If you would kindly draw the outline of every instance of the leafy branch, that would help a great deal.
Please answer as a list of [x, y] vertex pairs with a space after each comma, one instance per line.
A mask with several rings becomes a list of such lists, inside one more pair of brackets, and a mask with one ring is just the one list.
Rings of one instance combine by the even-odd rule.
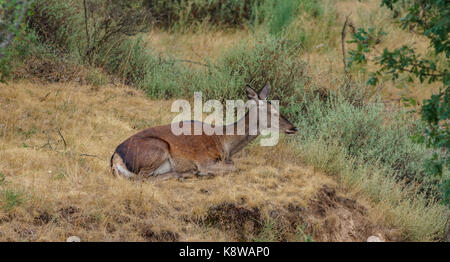
[[[405, 45], [399, 48], [391, 49], [385, 48], [381, 53], [375, 54], [372, 59], [368, 58], [379, 42], [378, 37], [386, 33], [371, 28], [367, 29], [359, 28], [352, 33], [352, 40], [347, 41], [356, 45], [356, 49], [349, 51], [349, 67], [353, 64], [365, 65], [370, 60], [378, 66], [376, 72], [370, 72], [367, 85], [377, 85], [381, 76], [390, 76], [392, 81], [397, 80], [401, 74], [407, 74], [409, 83], [417, 79], [422, 83], [426, 81], [430, 83], [437, 82], [443, 83], [440, 91], [424, 101], [420, 111], [422, 119], [426, 124], [422, 134], [414, 136], [415, 142], [424, 143], [433, 149], [433, 155], [423, 164], [429, 175], [442, 176], [447, 169], [450, 161], [448, 150], [450, 145], [449, 119], [450, 105], [450, 73], [448, 69], [450, 65], [450, 43], [449, 39], [450, 27], [450, 6], [446, 0], [416, 0], [398, 3], [398, 0], [381, 0], [381, 6], [385, 6], [399, 14], [397, 9], [406, 6], [406, 13], [399, 21], [403, 29], [413, 33], [418, 33], [428, 38], [435, 57], [431, 59], [423, 58], [416, 50]], [[450, 181], [447, 177], [441, 184], [443, 201], [450, 205]], [[417, 105], [417, 101], [410, 97], [402, 98], [413, 105]], [[445, 56], [447, 62], [439, 63], [439, 56]]]

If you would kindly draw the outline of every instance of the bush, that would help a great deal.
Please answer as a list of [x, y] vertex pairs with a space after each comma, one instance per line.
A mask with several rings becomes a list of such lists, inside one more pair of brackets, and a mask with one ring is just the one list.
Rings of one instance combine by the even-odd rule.
[[81, 15], [82, 8], [79, 1], [75, 0], [64, 1], [52, 0], [42, 0], [34, 2], [32, 9], [32, 13], [27, 18], [27, 29], [37, 36], [37, 40], [42, 44], [53, 48], [53, 51], [66, 56], [70, 56], [77, 59], [81, 58], [86, 47], [86, 40], [82, 31], [83, 25], [83, 19]]
[[23, 21], [27, 14], [29, 6], [29, 1], [8, 1], [0, 0], [0, 81], [3, 83], [10, 74], [12, 70], [12, 66], [10, 62], [15, 55], [21, 55], [28, 50], [19, 43], [25, 40], [26, 36], [23, 31], [24, 31]]
[[[125, 2], [117, 0], [88, 0], [84, 6], [83, 1], [77, 0], [66, 1], [52, 0], [43, 0], [34, 4], [32, 15], [28, 16], [27, 21], [29, 29], [37, 35], [41, 43], [51, 46], [61, 53], [75, 57], [82, 61], [86, 61], [90, 63], [96, 59], [101, 59], [97, 53], [105, 53], [103, 48], [110, 48], [113, 43], [119, 44], [128, 37], [143, 32], [149, 28], [149, 16], [138, 0]], [[84, 12], [86, 8], [86, 17]]]
[[423, 163], [432, 152], [424, 146], [414, 143], [410, 137], [419, 130], [420, 122], [411, 121], [403, 112], [393, 113], [389, 116], [384, 113], [382, 104], [368, 104], [361, 106], [356, 106], [343, 99], [342, 95], [338, 94], [325, 103], [317, 99], [307, 102], [301, 106], [305, 108], [307, 113], [299, 118], [297, 124], [301, 131], [299, 137], [301, 141], [320, 140], [330, 144], [336, 145], [343, 149], [345, 153], [360, 162], [366, 164], [368, 163], [385, 167], [395, 174], [397, 181], [402, 181], [409, 185], [413, 185], [420, 191], [434, 197], [437, 196], [439, 180], [426, 175], [423, 169]]
[[255, 47], [249, 49], [249, 42], [244, 42], [240, 45], [225, 52], [216, 64], [210, 64], [204, 69], [192, 69], [176, 61], [164, 59], [154, 54], [139, 39], [124, 42], [123, 46], [112, 49], [108, 57], [106, 65], [110, 72], [121, 75], [128, 79], [128, 83], [134, 83], [140, 88], [144, 89], [150, 97], [155, 98], [188, 97], [192, 96], [194, 91], [202, 91], [205, 99], [217, 99], [223, 102], [228, 99], [245, 99], [244, 85], [249, 84], [258, 90], [268, 83], [271, 87], [271, 98], [279, 98], [283, 105], [287, 105], [295, 99], [300, 99], [303, 94], [305, 76], [304, 71], [306, 65], [293, 56], [298, 50], [289, 47], [284, 41], [280, 41], [272, 37], [267, 37], [257, 43]]
[[264, 1], [254, 0], [168, 0], [145, 0], [144, 4], [149, 10], [151, 14], [155, 16], [156, 21], [156, 25], [166, 28], [171, 28], [175, 27], [180, 28], [191, 25], [206, 22], [216, 25], [237, 26], [242, 26], [249, 22], [253, 16], [254, 10]]
[[289, 25], [297, 14], [299, 6], [299, 3], [304, 1], [292, 0], [279, 1], [275, 0], [266, 0], [264, 7], [264, 13], [266, 17], [266, 20], [269, 32], [272, 34], [281, 34], [287, 25]]
[[[245, 42], [225, 53], [218, 63], [221, 73], [236, 77], [241, 79], [240, 83], [247, 83], [257, 89], [263, 88], [268, 83], [271, 87], [270, 98], [278, 97], [285, 105], [288, 97], [299, 95], [304, 82], [306, 64], [299, 60], [296, 56], [300, 50], [296, 47], [291, 47], [283, 40], [279, 40], [274, 37], [269, 36], [257, 42], [253, 48], [249, 48], [249, 43]], [[242, 85], [239, 92], [235, 92], [233, 96], [227, 99], [243, 98], [245, 94]]]

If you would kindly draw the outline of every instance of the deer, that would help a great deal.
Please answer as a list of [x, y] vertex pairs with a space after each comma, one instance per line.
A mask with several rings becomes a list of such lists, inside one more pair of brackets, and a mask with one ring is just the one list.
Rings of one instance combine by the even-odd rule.
[[[259, 107], [265, 106], [268, 119], [272, 113], [279, 118], [279, 131], [289, 135], [295, 134], [298, 130], [286, 117], [282, 116], [270, 102], [266, 100], [269, 92], [269, 85], [265, 86], [259, 94], [247, 84], [246, 91], [248, 99], [255, 101], [248, 109], [244, 116], [230, 125], [235, 130], [245, 122], [245, 134], [218, 134], [206, 135], [203, 130], [201, 135], [174, 135], [171, 130], [171, 125], [166, 125], [151, 127], [137, 133], [118, 145], [111, 157], [110, 166], [114, 175], [132, 179], [138, 179], [149, 178], [157, 180], [165, 180], [171, 178], [185, 178], [195, 176], [214, 176], [238, 171], [233, 161], [232, 157], [260, 135], [262, 130], [258, 127], [257, 132], [250, 132], [249, 124], [251, 113], [259, 113]], [[179, 126], [193, 125], [200, 121], [180, 121]], [[221, 125], [225, 131], [227, 125]]]

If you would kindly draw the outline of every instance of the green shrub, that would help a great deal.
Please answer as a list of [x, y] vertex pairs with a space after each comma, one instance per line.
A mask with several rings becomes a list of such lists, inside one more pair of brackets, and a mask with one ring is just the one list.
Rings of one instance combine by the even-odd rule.
[[347, 154], [343, 148], [336, 143], [339, 141], [327, 141], [310, 137], [310, 139], [304, 140], [299, 140], [298, 147], [300, 155], [305, 164], [310, 165], [333, 176], [339, 181], [339, 185], [351, 192], [357, 192], [371, 200], [372, 203], [378, 204], [384, 214], [384, 223], [393, 227], [401, 231], [405, 238], [411, 241], [435, 241], [442, 238], [445, 233], [446, 224], [448, 224], [448, 208], [436, 202], [434, 198], [426, 197], [417, 191], [414, 185], [405, 185], [397, 181], [395, 172], [389, 167], [374, 163], [360, 161], [357, 157]]
[[[299, 20], [298, 18], [291, 23], [287, 24], [283, 32], [284, 38], [294, 43], [300, 42], [307, 51], [312, 51], [316, 52], [322, 50], [329, 50], [333, 51], [339, 48], [336, 43], [338, 42], [336, 38], [340, 36], [340, 28], [336, 26], [336, 12], [332, 5], [325, 5], [324, 0], [316, 1], [300, 0], [297, 7]], [[315, 49], [319, 46], [323, 46], [324, 48], [317, 50]]]
[[51, 46], [57, 53], [67, 55], [78, 58], [82, 55], [83, 51], [86, 47], [86, 41], [82, 31], [83, 25], [83, 18], [81, 14], [82, 9], [80, 3], [82, 1], [72, 0], [67, 1], [51, 0], [40, 0], [42, 1], [37, 1], [33, 4], [32, 13], [27, 18], [27, 24], [28, 30], [33, 32], [36, 35], [39, 42], [48, 46]]
[[263, 1], [255, 0], [168, 0], [145, 0], [144, 4], [149, 10], [156, 21], [156, 25], [167, 28], [176, 28], [180, 29], [184, 27], [204, 22], [210, 23], [214, 25], [241, 26], [246, 24], [252, 19], [254, 10], [261, 5]]
[[[217, 87], [214, 94], [207, 97], [222, 98], [227, 95], [226, 99], [232, 99], [243, 98], [245, 94], [243, 86], [246, 82], [257, 89], [261, 89], [268, 83], [271, 87], [270, 98], [276, 98], [280, 99], [283, 105], [287, 104], [290, 97], [297, 97], [302, 95], [304, 87], [305, 73], [306, 64], [298, 59], [295, 55], [299, 52], [298, 48], [289, 46], [284, 40], [279, 40], [274, 37], [268, 36], [257, 42], [253, 48], [249, 47], [249, 42], [244, 42], [234, 48], [227, 51], [218, 63], [219, 73], [225, 75], [230, 76], [230, 80], [233, 80], [240, 85], [233, 88], [239, 88], [231, 93], [227, 85]], [[227, 89], [222, 91], [223, 94], [219, 94], [217, 89]], [[204, 91], [208, 94], [208, 89]]]
[[25, 199], [25, 192], [20, 190], [12, 189], [5, 189], [0, 191], [0, 204], [2, 201], [1, 208], [2, 208], [6, 211], [10, 211], [11, 209], [24, 203]]
[[10, 1], [0, 0], [0, 81], [4, 82], [9, 77], [14, 66], [11, 62], [14, 60], [14, 56], [23, 54], [27, 52], [26, 46], [20, 44], [28, 39], [25, 33], [25, 28], [23, 25], [24, 20], [29, 11], [29, 1]]
[[[102, 52], [104, 48], [110, 48], [113, 43], [118, 44], [126, 40], [127, 37], [135, 35], [148, 29], [149, 25], [149, 16], [143, 8], [141, 1], [136, 0], [127, 2], [116, 0], [88, 0], [85, 5], [79, 0], [62, 1], [58, 0], [42, 0], [34, 4], [32, 15], [28, 16], [27, 20], [28, 28], [36, 34], [41, 42], [51, 46], [61, 53], [75, 57], [82, 61], [86, 61], [90, 63], [95, 59], [99, 59], [98, 54]], [[86, 7], [86, 16], [84, 11]]]
[[313, 140], [320, 140], [339, 146], [345, 153], [363, 163], [370, 163], [387, 167], [395, 174], [397, 181], [402, 181], [409, 185], [415, 185], [422, 192], [436, 196], [438, 191], [438, 179], [425, 175], [423, 168], [423, 163], [432, 152], [424, 146], [416, 144], [411, 140], [411, 136], [419, 129], [420, 122], [411, 121], [403, 112], [385, 114], [381, 104], [368, 104], [361, 106], [356, 106], [343, 99], [340, 93], [325, 102], [318, 99], [308, 101], [300, 106], [305, 114], [301, 115], [296, 124], [300, 127], [299, 137], [302, 141]]
[[287, 0], [283, 1], [271, 0], [266, 0], [265, 3], [264, 8], [268, 29], [271, 34], [281, 34], [287, 25], [289, 25], [297, 14], [299, 6], [300, 1], [296, 0]]
[[106, 58], [104, 64], [109, 72], [122, 76], [128, 83], [132, 83], [146, 91], [151, 98], [189, 97], [196, 91], [202, 91], [205, 99], [217, 99], [223, 101], [230, 99], [243, 99], [245, 96], [244, 87], [246, 83], [259, 89], [268, 83], [271, 87], [271, 98], [279, 98], [285, 106], [295, 99], [300, 99], [303, 94], [304, 84], [303, 86], [305, 64], [294, 57], [294, 54], [299, 51], [272, 37], [267, 37], [257, 43], [254, 48], [249, 48], [249, 42], [243, 42], [237, 47], [228, 50], [218, 62], [203, 69], [192, 69], [181, 63], [176, 61], [166, 59], [154, 54], [140, 39], [125, 41], [120, 47], [112, 48], [108, 55], [102, 55]]

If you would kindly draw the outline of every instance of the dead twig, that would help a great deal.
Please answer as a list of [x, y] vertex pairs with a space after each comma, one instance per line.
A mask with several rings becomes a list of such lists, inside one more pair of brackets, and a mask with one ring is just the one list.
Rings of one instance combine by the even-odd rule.
[[57, 129], [57, 132], [58, 134], [61, 138], [64, 144], [64, 149], [68, 148], [67, 147], [67, 144], [65, 139], [60, 130], [61, 129]]
[[45, 96], [40, 99], [40, 102], [44, 102], [48, 97], [51, 93], [51, 92], [52, 91], [48, 92]]
[[47, 143], [39, 147], [40, 148], [45, 148], [43, 147], [48, 146], [52, 151], [53, 149], [50, 142], [50, 139], [51, 141], [49, 134], [47, 132], [43, 131], [42, 131], [45, 135], [46, 133], [47, 139]]
[[96, 155], [87, 154], [83, 153], [84, 154], [79, 154], [79, 156], [92, 157], [99, 158], [97, 159], [103, 160], [103, 159]]
[[198, 57], [203, 60], [206, 64], [208, 64], [208, 60], [203, 57], [199, 54], [191, 47], [191, 51]]
[[348, 16], [347, 14], [341, 33], [341, 39], [342, 55], [344, 67], [345, 74], [348, 76], [348, 65], [346, 57], [345, 40], [346, 36], [346, 32], [347, 26], [349, 22], [349, 17], [351, 14], [351, 12]]
[[195, 61], [183, 59], [174, 59], [176, 60], [171, 60], [171, 62], [181, 62], [195, 64], [200, 65], [206, 67], [212, 67], [211, 65]]
[[[87, 42], [87, 46], [86, 50], [89, 50], [90, 48], [90, 38], [88, 28], [88, 18], [87, 13], [86, 0], [83, 0], [84, 14], [85, 29]], [[89, 61], [87, 62], [91, 63], [91, 61], [90, 57], [88, 57]]]

